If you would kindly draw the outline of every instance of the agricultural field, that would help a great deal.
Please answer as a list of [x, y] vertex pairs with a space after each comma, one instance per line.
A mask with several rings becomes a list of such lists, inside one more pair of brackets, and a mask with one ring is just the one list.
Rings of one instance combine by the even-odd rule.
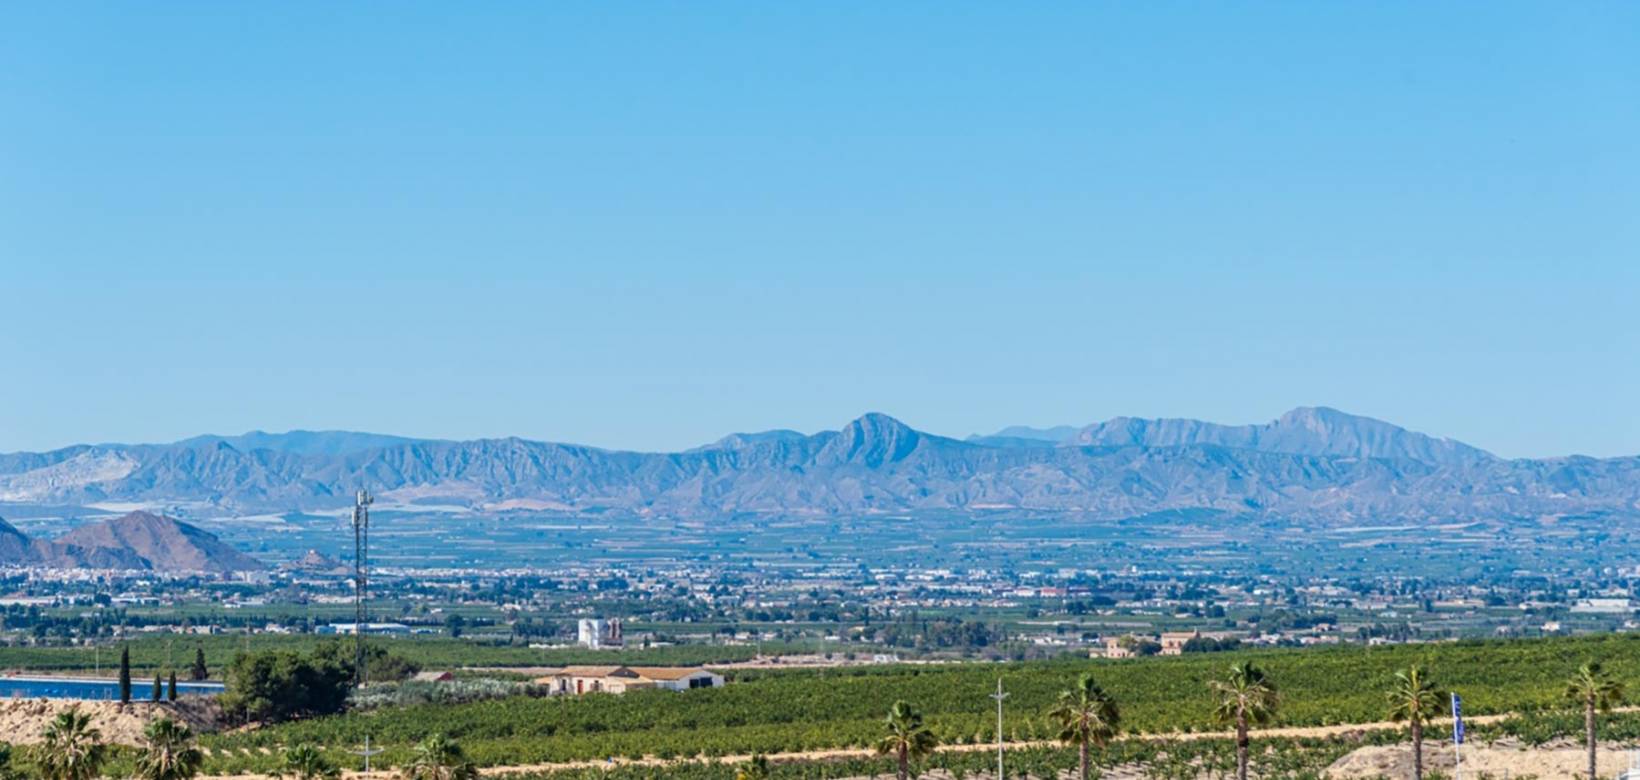
[[[1219, 777], [1234, 776], [1234, 745], [1227, 739], [1210, 740], [1121, 742], [1093, 755], [1095, 772], [1118, 768], [1142, 770], [1145, 777], [1160, 780], [1198, 780], [1204, 771]], [[1283, 739], [1266, 741], [1251, 757], [1250, 767], [1255, 776], [1267, 780], [1313, 778], [1337, 759], [1363, 743], [1350, 739], [1310, 740]], [[649, 780], [661, 776], [678, 780], [735, 780], [737, 765], [698, 760], [667, 764], [662, 771], [650, 766], [623, 766], [550, 770], [516, 777], [520, 780]], [[840, 760], [777, 762], [770, 765], [770, 780], [820, 780], [824, 778], [893, 778], [895, 770], [891, 758], [853, 757]], [[1073, 776], [1078, 763], [1075, 750], [1039, 745], [1009, 750], [1006, 758], [1009, 776], [1050, 780]], [[990, 751], [939, 752], [919, 766], [925, 778], [995, 778], [996, 755]]]
[[1416, 662], [1429, 668], [1439, 686], [1463, 693], [1469, 714], [1526, 713], [1535, 716], [1512, 728], [1527, 732], [1540, 722], [1561, 728], [1563, 683], [1579, 663], [1597, 660], [1622, 680], [1640, 680], [1640, 635], [1291, 650], [1261, 650], [1120, 661], [1066, 660], [1018, 663], [864, 667], [810, 671], [736, 671], [725, 688], [676, 693], [653, 691], [571, 698], [515, 697], [457, 705], [415, 706], [364, 711], [206, 738], [213, 772], [267, 770], [273, 760], [260, 749], [307, 742], [324, 746], [340, 763], [349, 760], [345, 751], [369, 738], [388, 751], [381, 758], [389, 764], [405, 760], [410, 744], [437, 731], [459, 740], [479, 765], [510, 765], [641, 756], [699, 757], [867, 746], [880, 733], [882, 715], [894, 700], [909, 700], [924, 713], [931, 728], [948, 744], [981, 743], [994, 740], [995, 712], [989, 696], [1000, 677], [1009, 692], [1004, 729], [1011, 740], [1044, 739], [1052, 735], [1044, 715], [1056, 695], [1082, 673], [1091, 672], [1121, 703], [1126, 732], [1153, 735], [1215, 731], [1207, 683], [1236, 661], [1251, 660], [1264, 667], [1283, 695], [1275, 726], [1320, 726], [1381, 721], [1385, 716], [1384, 692], [1394, 672]]
[[[368, 641], [425, 669], [457, 669], [467, 667], [530, 667], [595, 663], [617, 663], [663, 665], [696, 665], [750, 660], [759, 652], [756, 646], [726, 645], [690, 645], [621, 649], [618, 659], [608, 651], [569, 647], [540, 649], [508, 644], [496, 644], [444, 637], [408, 638], [371, 637]], [[308, 651], [325, 642], [346, 641], [333, 636], [306, 634], [256, 634], [252, 635], [144, 636], [128, 641], [133, 669], [147, 677], [156, 671], [185, 668], [192, 662], [196, 648], [203, 649], [213, 677], [236, 655], [246, 650], [285, 650]], [[100, 647], [46, 647], [0, 646], [0, 670], [113, 674], [118, 661], [120, 644]], [[764, 643], [764, 652], [782, 652], [798, 649], [778, 643]]]

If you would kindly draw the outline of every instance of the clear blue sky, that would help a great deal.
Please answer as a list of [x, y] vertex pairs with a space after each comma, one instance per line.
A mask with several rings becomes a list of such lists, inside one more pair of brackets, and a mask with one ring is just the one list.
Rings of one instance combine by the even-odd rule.
[[834, 428], [865, 410], [883, 410], [927, 430], [959, 435], [1014, 424], [1084, 423], [1120, 414], [1260, 422], [1296, 405], [1327, 404], [1513, 455], [1640, 454], [1640, 3], [939, 3], [28, 3], [0, 9], [0, 451], [262, 429], [342, 428], [445, 437], [512, 435], [642, 449], [686, 448], [734, 430]]

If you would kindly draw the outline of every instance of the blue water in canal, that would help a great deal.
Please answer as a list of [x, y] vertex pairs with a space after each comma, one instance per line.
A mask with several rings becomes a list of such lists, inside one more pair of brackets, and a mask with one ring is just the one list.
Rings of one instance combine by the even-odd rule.
[[[10, 677], [0, 677], [0, 698], [39, 698], [97, 700], [117, 700], [119, 688], [117, 680], [108, 680], [84, 678]], [[178, 696], [211, 695], [222, 692], [224, 687], [221, 683], [205, 682], [178, 682]], [[134, 680], [132, 686], [132, 701], [151, 700], [152, 681]]]

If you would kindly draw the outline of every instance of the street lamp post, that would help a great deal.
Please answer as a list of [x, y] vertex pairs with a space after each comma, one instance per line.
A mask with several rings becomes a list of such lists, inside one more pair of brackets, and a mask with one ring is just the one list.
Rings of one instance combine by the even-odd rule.
[[363, 748], [349, 752], [363, 757], [363, 771], [367, 776], [370, 772], [370, 758], [375, 755], [380, 754], [384, 750], [377, 748], [371, 748], [370, 737], [367, 733], [364, 740]]

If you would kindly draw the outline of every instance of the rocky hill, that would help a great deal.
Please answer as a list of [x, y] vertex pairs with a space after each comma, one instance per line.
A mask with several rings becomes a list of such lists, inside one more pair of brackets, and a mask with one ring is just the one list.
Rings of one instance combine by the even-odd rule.
[[299, 559], [287, 563], [282, 566], [290, 570], [311, 574], [337, 576], [348, 575], [352, 570], [351, 566], [311, 548]]
[[194, 526], [165, 517], [144, 512], [135, 512], [110, 520], [81, 526], [53, 540], [31, 539], [0, 519], [0, 565], [137, 570], [180, 573], [195, 572], [220, 574], [263, 569], [264, 564], [222, 542], [213, 535]]
[[1505, 460], [1473, 447], [1326, 408], [1302, 408], [1263, 425], [1227, 426], [1189, 420], [1117, 419], [1076, 429], [1017, 429], [964, 441], [919, 431], [883, 414], [867, 414], [840, 429], [807, 435], [790, 431], [738, 434], [682, 453], [635, 453], [511, 438], [468, 441], [401, 440], [354, 433], [209, 437], [171, 445], [80, 446], [52, 452], [0, 455], [0, 502], [80, 504], [109, 501], [203, 504], [235, 512], [346, 507], [356, 487], [369, 487], [385, 504], [427, 502], [489, 508], [525, 505], [571, 512], [709, 516], [737, 513], [809, 515], [1010, 509], [1125, 517], [1166, 510], [1199, 508], [1340, 522], [1393, 519], [1501, 519], [1573, 514], [1640, 515], [1640, 458]]

